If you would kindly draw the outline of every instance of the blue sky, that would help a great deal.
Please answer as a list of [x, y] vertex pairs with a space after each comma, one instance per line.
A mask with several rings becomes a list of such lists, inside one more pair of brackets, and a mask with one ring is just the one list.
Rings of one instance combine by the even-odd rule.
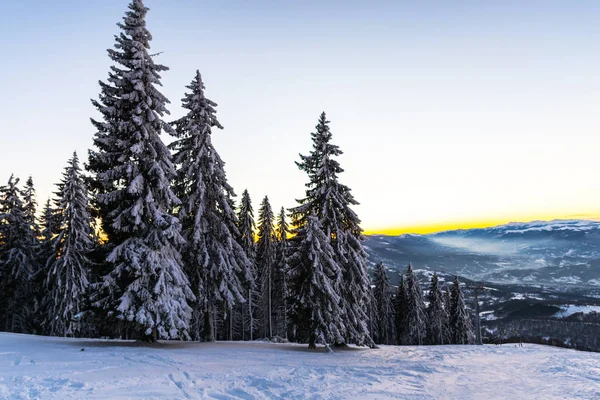
[[[413, 230], [422, 227], [486, 224], [514, 220], [600, 215], [600, 187], [598, 171], [600, 88], [600, 3], [595, 1], [453, 1], [211, 1], [146, 1], [153, 52], [163, 52], [157, 59], [171, 69], [163, 74], [163, 92], [171, 101], [171, 118], [181, 117], [180, 98], [198, 68], [204, 77], [207, 96], [219, 104], [218, 115], [226, 130], [214, 132], [214, 142], [226, 164], [228, 177], [239, 195], [247, 187], [257, 208], [262, 196], [269, 195], [274, 208], [293, 206], [303, 194], [305, 176], [293, 165], [298, 153], [310, 150], [310, 134], [321, 111], [327, 111], [336, 144], [346, 153], [339, 159], [346, 171], [341, 177], [362, 204], [356, 209], [368, 231]], [[128, 1], [2, 1], [0, 19], [0, 148], [0, 180], [5, 182], [12, 171], [23, 179], [32, 174], [42, 203], [53, 190], [68, 157], [76, 149], [85, 160], [94, 132], [88, 118], [97, 115], [89, 100], [99, 93], [97, 81], [106, 78], [110, 62], [106, 54]]]

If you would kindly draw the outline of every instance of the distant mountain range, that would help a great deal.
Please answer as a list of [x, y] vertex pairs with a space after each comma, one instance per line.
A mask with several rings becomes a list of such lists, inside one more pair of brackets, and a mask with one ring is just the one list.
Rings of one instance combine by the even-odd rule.
[[[371, 265], [381, 261], [390, 269], [399, 271], [404, 269], [410, 261], [416, 269], [422, 269], [465, 277], [470, 279], [509, 284], [572, 286], [600, 286], [600, 222], [585, 220], [556, 220], [522, 223], [513, 223], [489, 228], [456, 230], [424, 235], [414, 235], [410, 234], [397, 236], [371, 235], [366, 237], [365, 245]], [[392, 276], [392, 281], [397, 282], [397, 277]]]

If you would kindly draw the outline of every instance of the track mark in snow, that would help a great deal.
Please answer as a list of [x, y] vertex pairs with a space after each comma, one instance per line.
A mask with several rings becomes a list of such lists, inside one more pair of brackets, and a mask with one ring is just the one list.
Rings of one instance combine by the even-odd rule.
[[243, 390], [238, 388], [233, 388], [235, 389], [228, 389], [227, 392], [228, 393], [233, 396], [237, 399], [250, 400], [255, 400], [255, 397]]
[[173, 376], [173, 374], [168, 374], [168, 377], [176, 386], [182, 393], [185, 397], [186, 398], [190, 398], [189, 394], [186, 391], [183, 386], [183, 383], [180, 381], [176, 381]]
[[147, 355], [144, 357], [148, 358], [161, 362], [170, 366], [182, 365], [181, 364], [180, 362], [176, 362], [173, 360], [168, 358], [155, 355]]

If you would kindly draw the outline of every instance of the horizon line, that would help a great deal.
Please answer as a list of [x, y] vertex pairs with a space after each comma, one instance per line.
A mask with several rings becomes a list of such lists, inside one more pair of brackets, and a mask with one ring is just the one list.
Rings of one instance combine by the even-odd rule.
[[398, 236], [404, 234], [430, 234], [448, 231], [467, 229], [476, 229], [496, 227], [512, 223], [528, 223], [538, 221], [548, 222], [553, 221], [578, 220], [595, 221], [600, 221], [600, 215], [594, 214], [577, 214], [573, 215], [567, 215], [552, 217], [514, 219], [516, 218], [504, 218], [475, 221], [451, 222], [431, 224], [415, 225], [393, 228], [364, 229], [363, 234], [368, 235]]

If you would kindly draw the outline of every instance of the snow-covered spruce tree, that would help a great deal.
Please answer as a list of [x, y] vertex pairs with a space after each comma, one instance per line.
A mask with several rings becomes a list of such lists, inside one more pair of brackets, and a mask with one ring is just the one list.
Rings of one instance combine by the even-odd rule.
[[451, 290], [450, 286], [446, 286], [444, 293], [443, 291], [444, 301], [444, 307], [447, 317], [445, 323], [445, 343], [451, 344], [453, 339], [452, 336], [452, 330], [450, 325], [450, 321], [451, 303]]
[[53, 207], [50, 199], [47, 199], [40, 218], [40, 229], [41, 241], [38, 259], [42, 268], [48, 264], [54, 256], [53, 238], [58, 234], [62, 218], [58, 210]]
[[434, 273], [431, 279], [431, 283], [428, 295], [427, 318], [427, 343], [436, 345], [447, 344], [446, 340], [447, 336], [448, 315], [444, 306], [444, 296], [441, 290], [437, 273]]
[[112, 271], [105, 276], [100, 289], [94, 296], [94, 305], [106, 311], [108, 316], [114, 316], [139, 333], [142, 340], [153, 341], [159, 338], [169, 339], [187, 337], [192, 310], [188, 304], [194, 297], [183, 269], [178, 248], [184, 241], [180, 233], [180, 221], [170, 213], [180, 202], [171, 189], [170, 182], [176, 175], [169, 150], [160, 139], [162, 129], [172, 134], [172, 128], [161, 119], [168, 112], [166, 108], [167, 99], [159, 92], [160, 72], [169, 68], [155, 63], [148, 51], [152, 37], [146, 26], [145, 18], [148, 10], [141, 0], [132, 0], [122, 22], [118, 24], [121, 31], [115, 38], [115, 48], [107, 50], [113, 63], [107, 82], [100, 82], [101, 90], [99, 101], [91, 101], [103, 117], [102, 121], [91, 120], [97, 131], [94, 138], [95, 150], [90, 150], [88, 168], [93, 174], [92, 187], [104, 231], [108, 236], [110, 247], [106, 260]]
[[30, 232], [29, 239], [34, 247], [39, 244], [40, 228], [36, 218], [37, 207], [36, 192], [34, 186], [32, 177], [30, 176], [26, 182], [22, 192], [23, 193], [24, 213], [24, 217], [29, 227]]
[[405, 344], [405, 338], [407, 330], [406, 320], [407, 310], [407, 291], [404, 276], [403, 274], [400, 274], [399, 284], [394, 299], [395, 315], [396, 337], [396, 343], [401, 345]]
[[40, 298], [43, 293], [42, 287], [43, 277], [42, 265], [39, 258], [40, 247], [41, 243], [40, 238], [40, 227], [38, 223], [37, 212], [37, 205], [36, 192], [31, 175], [27, 180], [22, 190], [22, 194], [24, 209], [24, 217], [28, 227], [28, 237], [29, 245], [33, 252], [34, 256], [28, 288], [29, 292], [26, 296], [26, 300], [23, 304], [22, 319], [23, 322], [22, 331], [30, 333], [39, 333], [41, 329], [40, 308]]
[[404, 343], [414, 345], [421, 345], [425, 342], [427, 330], [426, 321], [426, 311], [421, 288], [418, 280], [412, 268], [412, 266], [409, 262], [405, 276], [406, 293], [405, 338]]
[[292, 320], [296, 328], [297, 335], [308, 342], [309, 348], [314, 349], [317, 343], [328, 345], [343, 340], [344, 322], [340, 307], [339, 287], [342, 283], [342, 275], [338, 264], [334, 259], [334, 252], [316, 216], [312, 214], [306, 220], [305, 225], [295, 230], [296, 235], [293, 240], [295, 244], [295, 250], [290, 259], [290, 296]]
[[370, 300], [368, 306], [368, 314], [369, 322], [368, 320], [369, 333], [372, 339], [373, 338], [375, 343], [378, 343], [377, 333], [378, 329], [377, 305], [375, 300], [374, 293], [374, 288], [371, 284], [370, 291]]
[[19, 179], [11, 175], [7, 185], [0, 187], [0, 321], [3, 330], [13, 332], [25, 332], [27, 325], [26, 317], [29, 311], [31, 290], [31, 274], [38, 269], [36, 255], [37, 245], [33, 240], [33, 234], [23, 199], [23, 192], [18, 188]]
[[258, 238], [256, 246], [256, 264], [259, 272], [260, 294], [260, 314], [262, 321], [261, 326], [262, 332], [264, 337], [273, 338], [274, 325], [278, 322], [274, 320], [274, 299], [273, 295], [274, 289], [274, 272], [277, 240], [274, 226], [275, 218], [267, 196], [265, 196], [260, 206], [258, 214]]
[[375, 328], [376, 335], [374, 339], [376, 343], [389, 345], [395, 343], [395, 330], [393, 293], [389, 281], [386, 268], [381, 261], [375, 268], [375, 275], [373, 293], [373, 299], [375, 303]]
[[285, 209], [282, 207], [277, 218], [277, 225], [276, 230], [277, 238], [275, 258], [273, 284], [273, 299], [275, 318], [276, 322], [274, 326], [275, 331], [275, 335], [288, 340], [289, 323], [288, 308], [287, 300], [288, 294], [288, 279], [290, 271], [288, 260], [288, 253], [289, 249], [288, 236], [290, 230], [287, 222]]
[[363, 237], [359, 219], [351, 207], [358, 204], [351, 193], [350, 188], [340, 183], [337, 176], [344, 171], [334, 158], [343, 153], [339, 147], [330, 143], [332, 136], [325, 113], [322, 113], [316, 126], [316, 132], [311, 133], [313, 148], [308, 156], [300, 155], [301, 161], [296, 163], [299, 168], [307, 173], [309, 178], [305, 198], [299, 200], [299, 205], [291, 210], [294, 225], [301, 227], [305, 225], [308, 217], [313, 213], [319, 220], [324, 232], [334, 251], [334, 261], [339, 264], [342, 271], [343, 283], [340, 288], [341, 307], [345, 329], [343, 333], [344, 340], [338, 344], [346, 342], [372, 346], [373, 342], [369, 335], [367, 315], [370, 285], [370, 280], [367, 270], [366, 253], [362, 245]]
[[469, 314], [466, 308], [460, 282], [457, 277], [455, 277], [451, 291], [450, 325], [452, 337], [452, 344], [468, 344], [472, 342], [473, 333], [471, 319]]
[[238, 240], [247, 257], [249, 263], [245, 270], [241, 270], [240, 277], [247, 302], [248, 303], [239, 307], [235, 317], [239, 317], [242, 328], [243, 335], [242, 340], [252, 340], [256, 338], [256, 332], [258, 325], [257, 311], [260, 300], [258, 273], [256, 266], [256, 243], [254, 239], [255, 224], [252, 204], [248, 191], [244, 190], [237, 215], [239, 232]]
[[212, 143], [212, 128], [223, 128], [215, 116], [217, 104], [204, 96], [204, 85], [199, 71], [188, 87], [189, 91], [184, 97], [182, 107], [188, 111], [186, 115], [173, 123], [177, 138], [171, 145], [175, 153], [174, 159], [178, 167], [176, 186], [182, 202], [179, 212], [186, 243], [183, 247], [184, 260], [189, 278], [197, 299], [194, 305], [194, 317], [192, 321], [192, 335], [195, 340], [215, 340], [217, 313], [224, 308], [229, 314], [234, 305], [244, 301], [238, 276], [248, 268], [248, 260], [244, 251], [237, 241], [238, 236], [237, 219], [231, 198], [235, 195], [232, 187], [228, 184], [223, 162]]
[[63, 173], [63, 177], [57, 188], [55, 206], [60, 213], [61, 217], [58, 234], [53, 240], [55, 256], [49, 266], [45, 282], [48, 293], [48, 303], [46, 318], [46, 325], [50, 335], [63, 336], [77, 336], [81, 331], [81, 325], [74, 317], [83, 310], [83, 302], [88, 288], [90, 263], [86, 254], [91, 251], [95, 245], [93, 223], [89, 208], [88, 192], [85, 186], [79, 165], [79, 161], [76, 153], [74, 153]]
[[45, 324], [44, 319], [47, 313], [49, 298], [44, 283], [48, 274], [48, 266], [55, 260], [56, 256], [54, 249], [54, 239], [58, 233], [62, 217], [59, 212], [54, 208], [50, 199], [46, 200], [40, 218], [40, 244], [36, 256], [39, 267], [38, 271], [32, 275], [32, 285], [34, 292], [32, 299], [35, 304], [35, 313], [34, 322], [36, 325], [35, 332], [40, 333], [49, 334], [48, 328]]

